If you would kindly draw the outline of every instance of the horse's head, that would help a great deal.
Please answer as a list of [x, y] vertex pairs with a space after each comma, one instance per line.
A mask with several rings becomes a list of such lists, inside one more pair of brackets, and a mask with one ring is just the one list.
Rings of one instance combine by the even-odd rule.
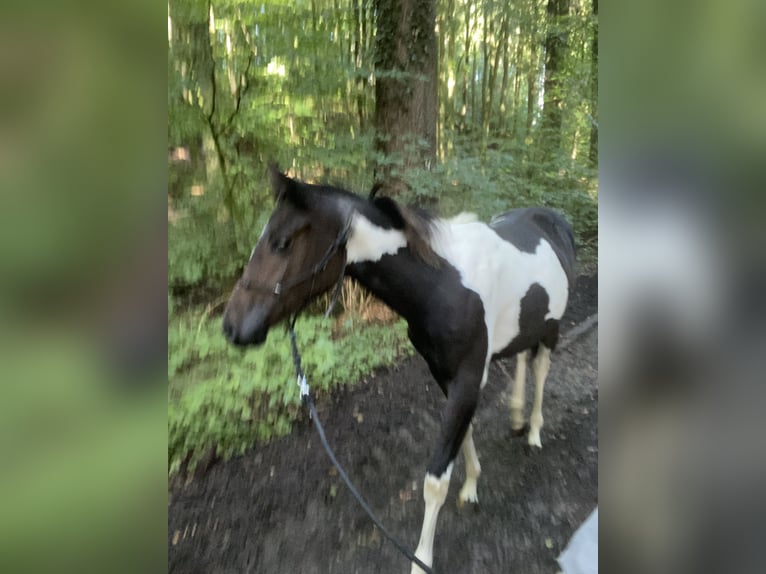
[[302, 307], [314, 297], [329, 290], [341, 276], [345, 265], [345, 245], [347, 221], [339, 203], [321, 189], [290, 179], [271, 166], [270, 173], [276, 206], [229, 300], [224, 314], [223, 327], [224, 334], [231, 343], [242, 346], [258, 345], [264, 342], [270, 328]]

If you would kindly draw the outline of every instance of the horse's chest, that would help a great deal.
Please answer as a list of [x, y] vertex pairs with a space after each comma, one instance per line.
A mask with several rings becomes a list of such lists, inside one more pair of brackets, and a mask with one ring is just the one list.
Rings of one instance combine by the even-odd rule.
[[481, 367], [482, 360], [487, 350], [487, 332], [484, 320], [483, 304], [479, 295], [461, 286], [455, 287], [451, 294], [435, 294], [423, 308], [423, 312], [409, 320], [409, 336], [414, 346], [427, 362], [434, 376], [440, 383], [455, 378], [459, 368], [466, 367], [466, 361], [473, 357], [477, 358], [477, 367]]

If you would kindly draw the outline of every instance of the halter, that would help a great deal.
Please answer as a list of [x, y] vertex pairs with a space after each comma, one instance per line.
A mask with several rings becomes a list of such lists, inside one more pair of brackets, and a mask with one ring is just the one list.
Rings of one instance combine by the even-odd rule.
[[[344, 247], [347, 241], [351, 225], [351, 220], [349, 219], [323, 256], [311, 269], [285, 284], [281, 278], [276, 283], [273, 289], [258, 285], [254, 285], [249, 281], [243, 278], [238, 281], [238, 285], [245, 290], [260, 290], [264, 291], [269, 290], [275, 296], [280, 297], [283, 291], [294, 287], [311, 279], [312, 285], [310, 292], [309, 297], [313, 294], [313, 281], [317, 274], [321, 273], [326, 267], [331, 259], [338, 251], [342, 247]], [[330, 306], [325, 315], [328, 316], [333, 307], [341, 289], [345, 270], [346, 256], [344, 253], [344, 263], [336, 283]]]

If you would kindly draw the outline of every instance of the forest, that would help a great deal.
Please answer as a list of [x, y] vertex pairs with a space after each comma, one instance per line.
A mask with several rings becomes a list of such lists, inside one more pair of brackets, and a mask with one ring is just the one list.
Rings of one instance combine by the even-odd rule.
[[[208, 457], [230, 457], [260, 440], [287, 433], [301, 412], [285, 335], [276, 329], [263, 348], [243, 354], [228, 347], [221, 333], [220, 313], [274, 205], [265, 169], [271, 161], [293, 176], [315, 183], [330, 183], [365, 195], [375, 184], [398, 201], [423, 206], [445, 217], [469, 210], [484, 219], [516, 206], [545, 205], [561, 210], [574, 225], [580, 265], [593, 265], [597, 252], [598, 64], [598, 0], [304, 0], [292, 1], [170, 0], [168, 6], [168, 316], [169, 473], [187, 470]], [[319, 392], [339, 384], [348, 384], [410, 352], [405, 325], [389, 317], [349, 283], [332, 320], [307, 312], [299, 323], [299, 339], [306, 350], [305, 366]]]

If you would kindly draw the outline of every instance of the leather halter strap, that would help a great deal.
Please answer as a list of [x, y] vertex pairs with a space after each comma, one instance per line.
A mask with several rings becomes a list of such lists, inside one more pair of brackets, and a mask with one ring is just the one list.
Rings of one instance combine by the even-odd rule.
[[[245, 290], [254, 290], [269, 291], [273, 294], [279, 297], [283, 291], [294, 287], [314, 278], [325, 269], [332, 258], [347, 242], [351, 224], [349, 220], [346, 224], [319, 261], [306, 272], [291, 280], [289, 282], [277, 281], [273, 288], [262, 285], [255, 285], [242, 277], [238, 282], [239, 287]], [[337, 283], [341, 284], [345, 268], [345, 262]]]

